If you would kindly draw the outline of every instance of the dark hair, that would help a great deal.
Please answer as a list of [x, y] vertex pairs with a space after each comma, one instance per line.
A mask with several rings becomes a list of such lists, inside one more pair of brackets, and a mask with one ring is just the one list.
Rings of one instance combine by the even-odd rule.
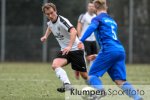
[[42, 10], [45, 14], [45, 9], [53, 8], [54, 11], [58, 11], [57, 10], [56, 6], [52, 3], [46, 3], [42, 6]]

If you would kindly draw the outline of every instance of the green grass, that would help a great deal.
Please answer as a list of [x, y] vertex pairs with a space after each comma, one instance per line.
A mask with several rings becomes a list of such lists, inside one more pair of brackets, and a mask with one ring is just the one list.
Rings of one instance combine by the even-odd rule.
[[[56, 88], [63, 84], [56, 78], [55, 73], [50, 67], [50, 64], [46, 63], [0, 63], [0, 100], [64, 100], [64, 94], [62, 93], [58, 93], [56, 90]], [[127, 65], [127, 78], [132, 84], [137, 85], [150, 85], [150, 65], [143, 65], [137, 64], [139, 65]], [[72, 84], [76, 85], [80, 85], [83, 84], [84, 86], [84, 80], [80, 79], [81, 80], [76, 80], [73, 72], [69, 65], [65, 67], [65, 68], [72, 83]], [[111, 80], [107, 74], [106, 73], [102, 79], [104, 84], [110, 85], [114, 84]]]

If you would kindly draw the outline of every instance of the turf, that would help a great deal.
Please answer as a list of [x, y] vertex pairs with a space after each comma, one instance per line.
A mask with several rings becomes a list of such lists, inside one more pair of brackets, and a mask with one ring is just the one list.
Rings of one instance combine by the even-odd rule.
[[[64, 100], [64, 94], [62, 93], [58, 93], [56, 90], [56, 88], [63, 84], [57, 79], [53, 70], [51, 69], [50, 64], [46, 63], [0, 63], [0, 100]], [[132, 84], [137, 85], [150, 85], [150, 65], [144, 64], [145, 65], [139, 64], [135, 65], [127, 65], [127, 78]], [[76, 85], [80, 85], [83, 84], [84, 86], [84, 80], [80, 79], [81, 80], [76, 80], [74, 76], [74, 73], [71, 68], [70, 65], [69, 65], [64, 68], [67, 72], [72, 84]], [[102, 79], [104, 84], [110, 85], [114, 84], [111, 80], [107, 74], [106, 73]]]

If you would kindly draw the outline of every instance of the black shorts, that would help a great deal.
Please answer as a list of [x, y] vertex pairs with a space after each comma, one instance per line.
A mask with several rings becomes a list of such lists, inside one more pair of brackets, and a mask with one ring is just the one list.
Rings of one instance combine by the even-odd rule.
[[97, 54], [97, 46], [96, 41], [85, 41], [83, 42], [84, 44], [86, 55], [87, 56], [94, 54]]
[[85, 61], [84, 56], [84, 52], [81, 50], [74, 50], [76, 51], [71, 51], [66, 55], [62, 55], [62, 51], [59, 52], [56, 58], [63, 58], [67, 59], [68, 64], [71, 63], [72, 69], [78, 71], [83, 72], [87, 72]]

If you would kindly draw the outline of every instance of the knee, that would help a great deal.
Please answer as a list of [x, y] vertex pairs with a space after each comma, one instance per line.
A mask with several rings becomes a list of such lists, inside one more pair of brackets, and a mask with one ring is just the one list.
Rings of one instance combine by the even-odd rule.
[[121, 80], [116, 80], [114, 81], [116, 85], [121, 86], [123, 84], [124, 84], [125, 81]]
[[54, 70], [60, 66], [56, 65], [58, 64], [54, 62], [52, 64], [52, 69]]
[[56, 68], [56, 67], [53, 63], [52, 65], [52, 69], [55, 70]]

